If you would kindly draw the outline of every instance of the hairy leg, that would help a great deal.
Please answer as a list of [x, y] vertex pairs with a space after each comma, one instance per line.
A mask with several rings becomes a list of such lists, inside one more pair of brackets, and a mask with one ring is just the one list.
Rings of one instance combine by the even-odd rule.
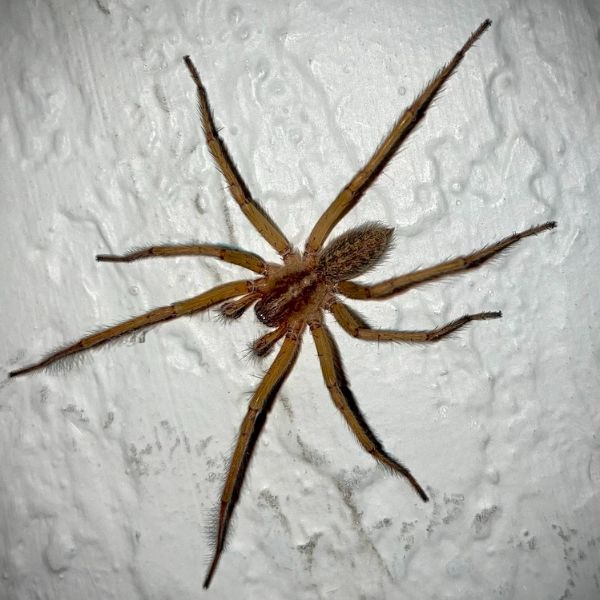
[[236, 281], [218, 286], [200, 295], [152, 310], [144, 314], [89, 335], [47, 356], [35, 364], [10, 372], [9, 377], [20, 376], [49, 366], [64, 358], [99, 346], [117, 338], [162, 322], [199, 312], [226, 300], [249, 292], [254, 284], [250, 281]]
[[292, 251], [292, 246], [283, 233], [257, 202], [252, 197], [245, 183], [233, 161], [225, 144], [219, 134], [214, 122], [206, 91], [195, 66], [189, 56], [185, 56], [184, 61], [197, 88], [199, 105], [203, 129], [209, 149], [219, 169], [227, 181], [230, 193], [250, 222], [269, 244], [283, 257]]
[[341, 282], [338, 286], [338, 291], [346, 297], [356, 299], [384, 299], [401, 293], [421, 284], [435, 280], [446, 276], [463, 272], [480, 266], [523, 238], [536, 235], [542, 232], [556, 227], [556, 221], [551, 221], [511, 235], [491, 245], [470, 254], [453, 259], [428, 268], [419, 270], [372, 285], [359, 284], [349, 281]]
[[208, 588], [217, 566], [222, 552], [233, 512], [238, 499], [246, 471], [257, 441], [276, 393], [291, 370], [298, 354], [301, 338], [304, 328], [304, 324], [300, 324], [294, 331], [288, 333], [277, 356], [253, 395], [246, 415], [241, 425], [239, 434], [221, 497], [218, 524], [213, 558], [203, 584], [203, 588]]
[[311, 333], [315, 342], [325, 382], [334, 403], [345, 419], [359, 442], [368, 453], [381, 464], [393, 472], [406, 478], [424, 502], [429, 500], [425, 492], [408, 469], [388, 454], [368, 425], [357, 404], [346, 378], [338, 348], [333, 338], [323, 322], [319, 320], [310, 323]]
[[96, 260], [100, 262], [131, 262], [152, 257], [206, 256], [213, 257], [228, 263], [238, 265], [260, 274], [266, 274], [268, 267], [266, 261], [256, 254], [222, 245], [202, 244], [200, 245], [170, 245], [152, 246], [135, 250], [123, 255], [101, 254], [96, 256]]
[[347, 333], [356, 338], [363, 340], [383, 342], [431, 342], [436, 341], [456, 331], [472, 321], [501, 318], [501, 311], [485, 312], [463, 316], [443, 326], [430, 330], [404, 331], [381, 329], [374, 329], [368, 326], [361, 317], [344, 304], [340, 302], [333, 302], [329, 308], [337, 321]]
[[448, 64], [441, 68], [421, 93], [404, 112], [367, 163], [351, 180], [342, 190], [316, 223], [309, 237], [304, 251], [309, 254], [318, 252], [329, 234], [334, 227], [358, 202], [364, 193], [379, 175], [410, 134], [425, 115], [427, 110], [444, 84], [454, 72], [468, 50], [479, 38], [492, 23], [489, 19], [482, 23]]

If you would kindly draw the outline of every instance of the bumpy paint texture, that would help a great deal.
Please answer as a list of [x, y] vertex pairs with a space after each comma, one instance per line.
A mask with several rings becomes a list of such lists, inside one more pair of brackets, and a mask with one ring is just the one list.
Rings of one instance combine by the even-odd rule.
[[[328, 598], [561, 599], [585, 600], [600, 597], [600, 327], [599, 323], [600, 135], [600, 10], [596, 2], [316, 2], [7, 1], [0, 6], [0, 94], [1, 266], [0, 307], [0, 599]], [[221, 131], [250, 189], [294, 243], [301, 244], [328, 203], [368, 156], [405, 105], [486, 16], [494, 26], [469, 55], [417, 132], [356, 210], [333, 233], [376, 219], [396, 228], [395, 248], [371, 281], [462, 254], [533, 224], [557, 219], [558, 229], [527, 241], [486, 267], [361, 309], [373, 325], [406, 329], [432, 327], [469, 312], [502, 310], [504, 318], [476, 325], [434, 346], [376, 345], [351, 339], [333, 325], [357, 399], [388, 450], [409, 466], [432, 497], [425, 506], [403, 480], [387, 475], [359, 448], [329, 400], [310, 339], [268, 420], [237, 510], [236, 525], [211, 590], [200, 591], [210, 549], [207, 540], [228, 459], [249, 396], [265, 366], [244, 359], [247, 344], [265, 330], [251, 313], [227, 328], [211, 313], [167, 324], [133, 340], [100, 350], [72, 371], [7, 380], [6, 373], [91, 330], [243, 276], [242, 269], [202, 258], [158, 259], [128, 265], [98, 264], [93, 256], [155, 243], [199, 241], [234, 244], [275, 258], [228, 196], [201, 137], [194, 90], [181, 58], [190, 53], [203, 76]]]

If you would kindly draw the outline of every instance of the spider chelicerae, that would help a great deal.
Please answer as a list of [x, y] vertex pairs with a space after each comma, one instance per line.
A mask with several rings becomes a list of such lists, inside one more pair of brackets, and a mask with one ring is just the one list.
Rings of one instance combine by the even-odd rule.
[[315, 343], [325, 383], [334, 403], [365, 450], [384, 467], [406, 479], [424, 502], [428, 496], [409, 470], [386, 451], [365, 420], [350, 389], [337, 346], [324, 321], [324, 313], [328, 311], [348, 334], [362, 340], [382, 342], [435, 342], [473, 321], [500, 318], [502, 312], [496, 311], [465, 315], [443, 326], [430, 330], [402, 331], [372, 328], [341, 300], [339, 296], [359, 300], [379, 300], [392, 297], [427, 282], [478, 267], [521, 239], [556, 227], [554, 220], [516, 233], [473, 253], [371, 285], [351, 281], [375, 267], [390, 251], [393, 229], [379, 223], [368, 223], [348, 231], [325, 245], [328, 236], [341, 219], [354, 207], [420, 121], [444, 84], [457, 68], [467, 51], [492, 23], [487, 19], [471, 35], [449, 63], [442, 68], [400, 117], [369, 160], [341, 191], [318, 220], [310, 233], [303, 252], [294, 249], [283, 233], [251, 195], [214, 123], [206, 92], [197, 70], [188, 55], [183, 59], [196, 86], [203, 130], [210, 152], [227, 183], [229, 191], [249, 221], [282, 258], [282, 264], [269, 263], [256, 254], [224, 245], [205, 244], [152, 246], [123, 255], [98, 255], [96, 260], [106, 262], [128, 262], [151, 257], [208, 256], [241, 266], [258, 274], [257, 278], [225, 283], [194, 297], [152, 310], [144, 314], [87, 336], [47, 356], [35, 364], [10, 372], [11, 378], [53, 365], [58, 361], [159, 323], [200, 312], [219, 304], [223, 318], [238, 319], [252, 304], [260, 322], [273, 329], [251, 344], [252, 354], [263, 358], [282, 340], [278, 353], [251, 398], [247, 413], [242, 423], [221, 496], [213, 557], [204, 582], [205, 589], [209, 586], [222, 553], [231, 519], [253, 451], [277, 392], [292, 368], [298, 355], [303, 334], [308, 326]]

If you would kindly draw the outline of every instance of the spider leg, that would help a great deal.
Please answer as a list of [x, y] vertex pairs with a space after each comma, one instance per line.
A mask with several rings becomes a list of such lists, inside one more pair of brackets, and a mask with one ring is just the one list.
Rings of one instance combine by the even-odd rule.
[[162, 322], [170, 320], [201, 311], [226, 300], [249, 292], [254, 285], [252, 281], [234, 281], [213, 288], [197, 296], [154, 309], [141, 315], [89, 335], [57, 351], [50, 354], [36, 363], [9, 373], [10, 377], [20, 376], [49, 366], [63, 358], [91, 349], [117, 338]]
[[230, 193], [250, 222], [269, 244], [283, 257], [292, 251], [292, 246], [285, 236], [260, 205], [252, 198], [247, 186], [234, 163], [226, 146], [219, 134], [214, 122], [206, 91], [195, 66], [189, 56], [185, 56], [184, 61], [197, 88], [198, 98], [203, 131], [211, 154], [228, 184]]
[[466, 42], [449, 63], [440, 69], [421, 93], [404, 112], [397, 121], [364, 167], [358, 171], [351, 180], [342, 190], [316, 223], [307, 241], [305, 253], [309, 254], [318, 252], [332, 229], [358, 202], [364, 193], [382, 171], [423, 117], [441, 88], [457, 68], [466, 53], [492, 23], [488, 18], [471, 35]]
[[241, 425], [239, 434], [221, 497], [218, 526], [215, 543], [215, 549], [212, 561], [203, 584], [203, 588], [208, 588], [217, 566], [224, 547], [225, 540], [235, 506], [239, 498], [241, 488], [253, 451], [277, 392], [294, 365], [300, 346], [301, 338], [305, 325], [303, 322], [288, 332], [278, 354], [253, 395], [246, 415]]
[[96, 260], [100, 262], [131, 262], [146, 258], [157, 257], [200, 256], [214, 257], [228, 263], [238, 265], [260, 274], [266, 274], [268, 267], [266, 261], [256, 254], [222, 245], [204, 244], [200, 245], [170, 245], [152, 246], [132, 251], [123, 255], [101, 254], [96, 256]]
[[401, 293], [421, 284], [478, 267], [522, 239], [556, 227], [556, 222], [551, 221], [511, 235], [491, 245], [467, 255], [456, 258], [425, 269], [419, 270], [372, 285], [367, 285], [346, 281], [341, 282], [338, 286], [338, 291], [346, 297], [354, 299], [384, 299]]
[[347, 333], [356, 338], [363, 340], [383, 342], [399, 341], [404, 342], [431, 342], [436, 341], [454, 332], [472, 321], [494, 319], [502, 317], [501, 311], [487, 312], [465, 315], [443, 326], [430, 330], [404, 331], [371, 328], [353, 311], [343, 303], [337, 301], [330, 304], [329, 309], [337, 321]]
[[339, 350], [330, 332], [321, 320], [317, 320], [310, 323], [311, 333], [314, 339], [325, 382], [334, 403], [346, 420], [350, 428], [363, 448], [381, 464], [395, 473], [399, 474], [406, 478], [423, 501], [428, 501], [428, 497], [407, 467], [396, 460], [387, 453], [378, 439], [368, 425], [358, 406], [345, 375]]

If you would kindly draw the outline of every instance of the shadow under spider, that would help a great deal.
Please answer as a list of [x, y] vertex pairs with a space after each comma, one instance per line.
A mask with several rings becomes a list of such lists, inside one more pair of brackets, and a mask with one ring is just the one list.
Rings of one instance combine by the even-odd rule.
[[223, 318], [237, 320], [252, 304], [259, 321], [273, 329], [252, 343], [251, 352], [258, 357], [265, 356], [282, 340], [278, 353], [251, 398], [246, 416], [242, 422], [221, 497], [213, 558], [204, 581], [205, 589], [210, 584], [222, 552], [230, 522], [253, 451], [277, 392], [290, 372], [298, 355], [303, 334], [308, 326], [315, 342], [324, 380], [334, 403], [365, 450], [391, 472], [403, 476], [423, 501], [429, 501], [426, 493], [408, 469], [386, 451], [367, 423], [350, 389], [337, 346], [323, 320], [324, 312], [328, 310], [348, 334], [362, 340], [385, 342], [434, 342], [474, 321], [500, 318], [502, 313], [495, 311], [465, 315], [447, 324], [431, 330], [398, 331], [372, 328], [340, 299], [377, 300], [391, 297], [424, 283], [478, 267], [521, 239], [554, 228], [557, 224], [552, 221], [516, 233], [473, 253], [371, 285], [351, 281], [375, 267], [390, 250], [393, 230], [375, 221], [350, 230], [324, 245], [332, 229], [355, 206], [424, 116], [444, 84], [454, 72], [469, 49], [492, 24], [486, 19], [472, 34], [450, 62], [443, 66], [408, 108], [401, 115], [369, 160], [340, 192], [316, 223], [309, 235], [303, 252], [294, 249], [280, 229], [251, 195], [214, 123], [206, 92], [197, 70], [188, 55], [183, 59], [196, 87], [203, 131], [211, 154], [227, 183], [229, 192], [249, 221], [282, 258], [282, 264], [269, 263], [256, 254], [224, 245], [205, 244], [152, 246], [121, 255], [98, 255], [97, 260], [103, 262], [129, 262], [152, 257], [187, 256], [207, 256], [244, 267], [258, 274], [257, 278], [225, 283], [194, 297], [164, 306], [87, 336], [47, 356], [35, 364], [10, 372], [11, 378], [54, 365], [58, 361], [159, 323], [196, 313], [218, 304]]

